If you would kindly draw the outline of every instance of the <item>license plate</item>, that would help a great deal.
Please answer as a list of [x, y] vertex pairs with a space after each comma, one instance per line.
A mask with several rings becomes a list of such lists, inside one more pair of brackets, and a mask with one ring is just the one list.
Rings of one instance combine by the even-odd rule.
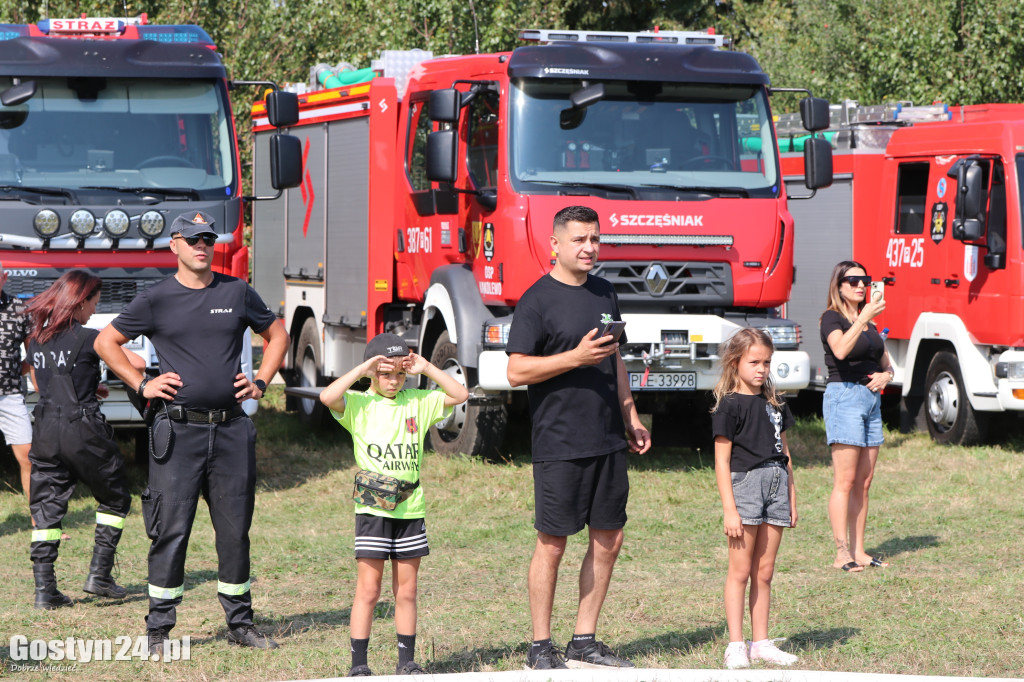
[[631, 390], [696, 390], [696, 372], [648, 372], [646, 383], [644, 385], [644, 372], [637, 373], [629, 372], [629, 381]]

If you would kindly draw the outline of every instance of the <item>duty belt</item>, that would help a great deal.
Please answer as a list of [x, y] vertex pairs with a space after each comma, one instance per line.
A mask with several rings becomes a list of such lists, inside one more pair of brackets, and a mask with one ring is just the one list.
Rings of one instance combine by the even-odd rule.
[[187, 409], [179, 405], [169, 406], [168, 413], [170, 419], [177, 421], [185, 421], [193, 423], [222, 423], [243, 415], [244, 411], [240, 404], [231, 408], [220, 410], [197, 410]]
[[84, 406], [55, 405], [46, 403], [38, 403], [33, 411], [34, 416], [38, 418], [65, 418], [69, 421], [76, 421], [86, 416], [100, 412], [100, 408], [99, 404]]

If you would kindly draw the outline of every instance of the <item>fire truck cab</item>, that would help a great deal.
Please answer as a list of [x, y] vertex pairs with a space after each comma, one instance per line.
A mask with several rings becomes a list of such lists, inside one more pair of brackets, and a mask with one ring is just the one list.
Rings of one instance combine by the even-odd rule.
[[[803, 325], [814, 385], [822, 386], [826, 377], [820, 342], [811, 330], [824, 307], [831, 268], [837, 261], [852, 258], [864, 264], [870, 276], [885, 283], [886, 309], [875, 322], [880, 330], [888, 330], [887, 346], [896, 370], [895, 386], [901, 386], [904, 426], [926, 428], [938, 442], [969, 444], [983, 439], [990, 414], [1024, 410], [1024, 280], [1021, 172], [1024, 167], [1024, 105], [992, 104], [952, 107], [895, 105], [866, 107], [850, 101], [833, 107], [832, 124], [825, 134], [835, 146], [835, 184], [808, 202], [795, 205], [797, 278], [787, 313]], [[788, 182], [802, 179], [802, 158], [783, 153], [783, 169]], [[789, 136], [807, 135], [795, 120], [780, 117], [780, 141], [787, 150]]]

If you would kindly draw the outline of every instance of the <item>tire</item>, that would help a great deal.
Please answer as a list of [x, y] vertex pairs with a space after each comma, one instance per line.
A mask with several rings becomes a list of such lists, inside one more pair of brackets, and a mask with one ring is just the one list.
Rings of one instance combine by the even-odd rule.
[[969, 401], [956, 354], [944, 351], [934, 355], [930, 363], [926, 374], [924, 415], [930, 435], [937, 443], [955, 445], [974, 445], [983, 441], [987, 428], [987, 414], [979, 414], [975, 412]]
[[[479, 403], [470, 398], [467, 402], [456, 406], [448, 419], [429, 428], [427, 446], [441, 454], [452, 455], [461, 453], [494, 458], [499, 455], [508, 419], [507, 406], [503, 403]], [[475, 371], [461, 366], [457, 358], [457, 345], [451, 342], [447, 330], [439, 338], [431, 354], [430, 362], [468, 388], [472, 389], [476, 382]], [[437, 388], [431, 381], [427, 388]]]
[[[295, 353], [294, 374], [296, 387], [315, 387], [320, 385], [321, 352], [319, 336], [314, 318], [309, 318], [304, 322], [299, 335]], [[302, 423], [309, 426], [319, 427], [325, 423], [327, 411], [319, 401], [314, 399], [296, 398], [294, 403]]]

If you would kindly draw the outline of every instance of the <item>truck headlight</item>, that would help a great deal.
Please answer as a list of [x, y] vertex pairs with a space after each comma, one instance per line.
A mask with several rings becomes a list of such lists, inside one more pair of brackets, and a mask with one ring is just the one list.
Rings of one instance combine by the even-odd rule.
[[1015, 362], [997, 362], [995, 368], [995, 376], [998, 378], [1005, 378], [1013, 380], [1020, 380], [1024, 379], [1024, 361], [1019, 361]]
[[113, 238], [120, 238], [124, 236], [128, 230], [130, 225], [130, 219], [127, 213], [119, 209], [115, 209], [110, 211], [105, 215], [103, 223], [104, 229], [109, 236]]
[[500, 323], [490, 323], [485, 326], [483, 332], [483, 342], [485, 346], [496, 347], [502, 347], [507, 344], [510, 328], [510, 324]]
[[156, 238], [163, 232], [165, 225], [165, 221], [162, 214], [155, 210], [151, 210], [144, 213], [140, 218], [139, 225], [139, 229], [143, 236], [147, 238]]
[[36, 214], [33, 222], [33, 226], [36, 232], [40, 237], [47, 238], [53, 237], [58, 231], [60, 227], [60, 217], [56, 212], [50, 209], [43, 209]]
[[70, 227], [73, 233], [80, 237], [86, 237], [94, 232], [96, 225], [96, 218], [91, 212], [85, 209], [78, 209], [72, 215], [70, 221]]
[[801, 334], [799, 325], [779, 325], [775, 326], [763, 326], [758, 328], [765, 332], [771, 337], [776, 350], [794, 350], [798, 348], [801, 341]]

